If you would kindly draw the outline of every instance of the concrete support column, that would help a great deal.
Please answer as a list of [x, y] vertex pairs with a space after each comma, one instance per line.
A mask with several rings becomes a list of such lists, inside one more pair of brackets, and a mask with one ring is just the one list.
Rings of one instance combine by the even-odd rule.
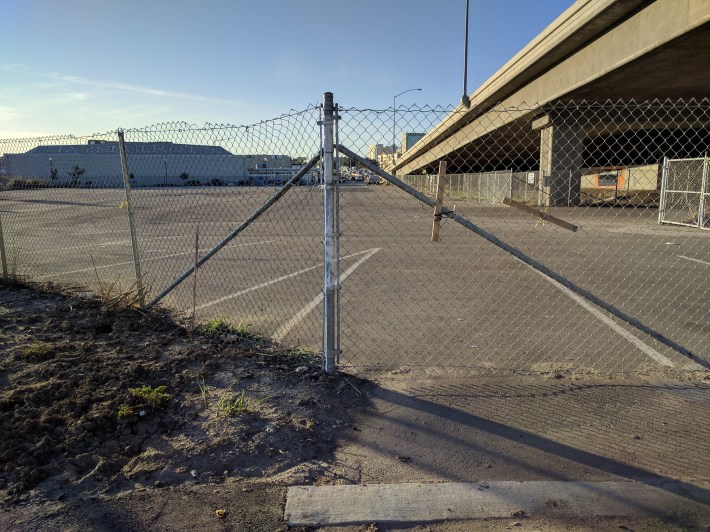
[[583, 159], [583, 143], [585, 134], [582, 125], [571, 117], [545, 115], [533, 121], [533, 130], [540, 130], [540, 171], [541, 179], [539, 197], [539, 205], [548, 206], [578, 205], [580, 200], [580, 190]]

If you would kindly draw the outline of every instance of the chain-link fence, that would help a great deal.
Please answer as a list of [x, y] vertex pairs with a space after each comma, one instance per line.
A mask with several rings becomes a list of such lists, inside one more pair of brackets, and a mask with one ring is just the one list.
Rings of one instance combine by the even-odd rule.
[[[136, 290], [138, 265], [146, 302], [158, 294], [251, 215], [320, 149], [319, 105], [250, 126], [210, 125], [198, 126], [182, 123], [168, 123], [123, 132], [128, 187], [124, 187], [120, 139], [117, 131], [101, 135], [2, 141], [0, 147], [3, 154], [0, 222], [3, 228], [9, 276], [87, 287], [100, 293]], [[321, 347], [321, 314], [318, 305], [303, 311], [322, 286], [322, 203], [318, 186], [320, 170], [317, 166], [301, 177], [297, 186], [254, 222], [251, 227], [198, 269], [198, 274], [174, 288], [163, 301], [166, 305], [200, 321], [226, 317], [239, 331], [243, 329], [317, 352]], [[130, 220], [135, 228], [136, 251], [132, 249]]]
[[[537, 187], [539, 171], [515, 172], [508, 170], [467, 174], [446, 174], [445, 179], [446, 184], [444, 189], [448, 198], [472, 203], [499, 204], [507, 197], [525, 203], [535, 203], [537, 199]], [[436, 194], [438, 183], [438, 176], [432, 175], [407, 175], [401, 177], [402, 181], [423, 193], [432, 195]]]
[[[4, 275], [82, 286], [101, 291], [130, 289], [139, 283], [148, 304], [159, 302], [202, 321], [222, 317], [286, 344], [323, 351], [324, 336], [336, 335], [330, 350], [340, 351], [340, 365], [355, 370], [549, 373], [649, 371], [706, 367], [710, 354], [710, 233], [697, 227], [659, 224], [702, 215], [700, 208], [673, 217], [678, 172], [664, 174], [664, 160], [704, 159], [710, 139], [710, 104], [706, 101], [569, 103], [492, 110], [474, 115], [450, 108], [335, 109], [333, 139], [321, 105], [248, 126], [168, 124], [99, 135], [0, 141], [0, 231]], [[698, 201], [708, 201], [698, 189]]]
[[[364, 156], [361, 144], [384, 145], [395, 135], [404, 141], [379, 160], [380, 166], [435, 201], [439, 179], [444, 182], [438, 242], [430, 241], [435, 210], [395, 186], [341, 186], [341, 245], [345, 254], [361, 249], [378, 248], [376, 259], [365, 264], [342, 287], [343, 363], [404, 372], [455, 367], [482, 372], [610, 372], [702, 367], [687, 352], [706, 361], [710, 355], [710, 238], [698, 229], [657, 224], [663, 158], [703, 157], [710, 142], [710, 103], [706, 101], [624, 102], [560, 103], [542, 108], [493, 109], [473, 116], [459, 109], [398, 108], [393, 126], [393, 109], [340, 109], [340, 144]], [[556, 281], [451, 219], [459, 215], [562, 277]], [[407, 132], [428, 132], [415, 145], [404, 146]], [[591, 294], [603, 300], [603, 308], [584, 297]], [[657, 334], [673, 341], [677, 350], [658, 340]], [[445, 175], [437, 175], [440, 161], [448, 162]], [[628, 323], [636, 321], [645, 326], [645, 333]]]

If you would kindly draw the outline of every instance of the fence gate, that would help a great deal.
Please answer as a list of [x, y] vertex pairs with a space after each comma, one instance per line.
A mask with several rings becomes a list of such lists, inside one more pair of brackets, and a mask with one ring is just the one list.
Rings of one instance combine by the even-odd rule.
[[687, 159], [666, 159], [663, 168], [659, 217], [659, 223], [680, 225], [710, 229], [710, 179], [708, 175], [710, 168], [710, 160], [707, 156], [703, 158]]

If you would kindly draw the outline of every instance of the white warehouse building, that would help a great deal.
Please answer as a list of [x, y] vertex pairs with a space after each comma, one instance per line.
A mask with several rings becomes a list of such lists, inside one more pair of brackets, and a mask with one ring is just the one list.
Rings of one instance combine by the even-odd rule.
[[[281, 183], [291, 175], [291, 157], [286, 155], [234, 155], [221, 146], [178, 144], [170, 142], [126, 142], [126, 151], [132, 186], [172, 186], [206, 184], [255, 185]], [[74, 181], [81, 186], [122, 187], [122, 173], [118, 142], [90, 140], [87, 144], [38, 146], [24, 153], [6, 153], [1, 160], [0, 174], [6, 179], [38, 180], [57, 185]]]

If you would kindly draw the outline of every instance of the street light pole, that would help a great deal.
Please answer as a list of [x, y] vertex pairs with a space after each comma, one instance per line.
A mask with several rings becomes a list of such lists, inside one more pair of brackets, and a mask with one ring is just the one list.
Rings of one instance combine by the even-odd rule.
[[393, 96], [393, 117], [392, 140], [392, 162], [393, 168], [396, 161], [395, 153], [396, 141], [396, 98], [406, 93], [414, 91], [421, 91], [421, 88], [412, 88], [399, 93]]
[[469, 0], [466, 0], [465, 19], [464, 48], [464, 58], [463, 81], [463, 92], [461, 102], [466, 108], [470, 108], [470, 100], [468, 95], [467, 86], [467, 78], [468, 56], [469, 11]]

